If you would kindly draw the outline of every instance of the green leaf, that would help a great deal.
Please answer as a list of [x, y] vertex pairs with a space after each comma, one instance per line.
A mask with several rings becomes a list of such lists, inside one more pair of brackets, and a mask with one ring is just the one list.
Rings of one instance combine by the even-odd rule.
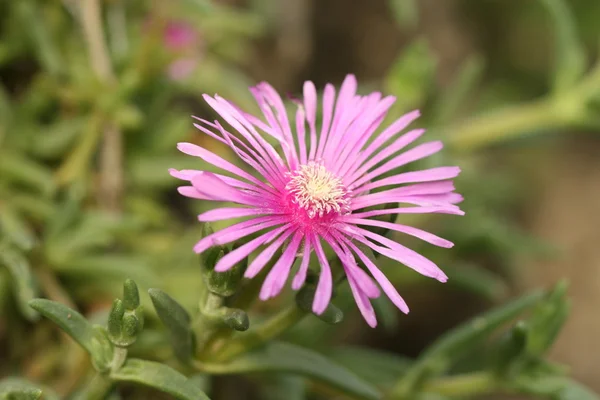
[[183, 375], [166, 365], [160, 363], [136, 359], [130, 359], [125, 362], [124, 366], [111, 374], [111, 378], [117, 381], [137, 383], [143, 385], [154, 388], [163, 392], [171, 395], [180, 400], [209, 400], [207, 395]]
[[397, 22], [401, 25], [405, 25], [411, 27], [411, 28], [416, 26], [418, 22], [418, 9], [417, 4], [415, 0], [389, 0], [389, 4], [392, 11]]
[[562, 0], [540, 0], [542, 4], [550, 14], [555, 26], [555, 62], [554, 91], [561, 92], [570, 88], [581, 78], [585, 71], [586, 65], [586, 53], [582, 43], [578, 38], [577, 23], [566, 1]]
[[127, 278], [131, 278], [139, 282], [145, 286], [149, 286], [155, 283], [158, 279], [152, 270], [148, 262], [140, 257], [131, 255], [107, 254], [99, 254], [65, 260], [60, 263], [53, 263], [55, 270], [73, 277], [84, 277], [87, 279], [101, 279], [105, 280], [114, 279], [118, 279], [121, 281]]
[[288, 400], [307, 400], [307, 386], [303, 378], [295, 376], [280, 374], [275, 374], [272, 376], [266, 377], [260, 381], [260, 400], [279, 400], [283, 399]]
[[382, 395], [377, 388], [365, 381], [342, 366], [314, 351], [291, 344], [279, 342], [271, 342], [264, 347], [237, 357], [229, 363], [211, 366], [207, 368], [209, 372], [226, 374], [255, 373], [291, 373], [309, 377], [347, 394], [363, 399], [381, 399]]
[[544, 374], [540, 376], [531, 376], [525, 375], [521, 376], [517, 382], [512, 385], [518, 392], [538, 396], [542, 396], [554, 400], [599, 400], [600, 396], [594, 393], [584, 386], [574, 381], [567, 377], [557, 376], [554, 374]]
[[529, 354], [535, 356], [542, 356], [553, 343], [565, 322], [569, 312], [570, 305], [565, 296], [567, 286], [565, 282], [561, 282], [556, 287], [548, 296], [546, 300], [540, 303], [534, 310], [531, 317], [526, 323], [528, 330], [526, 349]]
[[489, 300], [497, 300], [505, 298], [508, 292], [507, 285], [500, 276], [481, 267], [466, 265], [456, 265], [450, 264], [445, 267], [445, 271], [449, 277], [449, 283], [458, 287], [463, 290], [468, 291]]
[[435, 106], [434, 115], [434, 120], [438, 125], [450, 122], [458, 113], [464, 102], [482, 76], [484, 68], [484, 59], [479, 55], [470, 55], [461, 66], [457, 76], [449, 86], [449, 87], [443, 90]]
[[43, 400], [59, 400], [59, 396], [52, 391], [51, 389], [37, 385], [24, 379], [16, 377], [9, 377], [0, 381], [0, 400], [35, 400], [40, 399], [43, 394]]
[[55, 188], [53, 178], [51, 172], [48, 168], [29, 159], [13, 152], [5, 152], [0, 155], [0, 173], [4, 178], [30, 187], [37, 190], [46, 195], [51, 194]]
[[336, 324], [341, 322], [344, 316], [343, 311], [332, 303], [330, 303], [324, 312], [319, 315], [313, 313], [312, 306], [316, 289], [313, 285], [305, 285], [295, 296], [296, 303], [301, 310], [311, 313], [324, 322], [331, 324]]
[[37, 294], [38, 290], [28, 261], [23, 254], [6, 245], [0, 246], [0, 264], [5, 265], [8, 269], [14, 282], [14, 293], [21, 311], [26, 318], [33, 321], [38, 318], [38, 314], [29, 307], [29, 301], [33, 299]]
[[388, 388], [401, 376], [406, 372], [412, 363], [410, 359], [391, 353], [379, 350], [364, 347], [352, 346], [336, 347], [328, 353], [331, 358], [347, 368], [366, 381], [380, 388]]
[[487, 338], [488, 335], [503, 325], [507, 323], [534, 306], [543, 298], [543, 292], [534, 292], [534, 293], [500, 307], [475, 318], [468, 322], [446, 333], [427, 349], [423, 354], [421, 358], [444, 358], [450, 360], [472, 347], [475, 342], [479, 342]]
[[58, 49], [47, 24], [48, 18], [41, 14], [42, 9], [33, 2], [29, 0], [23, 0], [18, 2], [17, 11], [23, 25], [29, 27], [26, 31], [30, 36], [33, 48], [42, 66], [52, 75], [58, 75], [65, 71], [63, 67], [64, 63], [61, 59]]
[[113, 357], [113, 349], [106, 332], [102, 327], [92, 325], [79, 313], [59, 303], [45, 299], [34, 299], [29, 302], [30, 306], [41, 314], [55, 323], [85, 349], [92, 357], [95, 367], [102, 371], [107, 370]]
[[544, 296], [544, 292], [535, 292], [475, 318], [449, 331], [437, 340], [423, 352], [419, 359], [393, 388], [392, 393], [399, 397], [412, 393], [413, 389], [423, 378], [441, 374], [451, 366], [451, 362], [470, 349], [476, 344], [480, 343], [497, 329], [539, 303]]
[[78, 117], [73, 118], [68, 118], [57, 121], [56, 123], [44, 129], [43, 136], [43, 140], [31, 141], [28, 149], [35, 155], [44, 158], [59, 158], [65, 153], [74, 142], [79, 134], [83, 131], [86, 123], [86, 118]]
[[[384, 86], [386, 92], [397, 95], [398, 99], [394, 109], [399, 112], [405, 112], [412, 108], [417, 108], [424, 101], [433, 81], [433, 76], [435, 71], [436, 61], [427, 43], [423, 39], [419, 39], [410, 44], [396, 60], [386, 78]], [[393, 116], [397, 114], [390, 111]]]
[[189, 361], [195, 352], [195, 338], [190, 325], [191, 319], [187, 311], [175, 300], [169, 295], [158, 289], [149, 289], [148, 292], [158, 315], [161, 320], [168, 329], [171, 336], [171, 342], [176, 356], [183, 361]]
[[25, 221], [20, 218], [21, 217], [4, 203], [1, 210], [0, 208], [0, 234], [8, 238], [13, 243], [22, 250], [29, 250], [35, 245], [35, 235]]

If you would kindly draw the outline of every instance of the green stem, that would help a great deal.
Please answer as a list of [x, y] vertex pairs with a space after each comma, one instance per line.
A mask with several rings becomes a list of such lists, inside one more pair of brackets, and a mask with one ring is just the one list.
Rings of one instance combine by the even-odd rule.
[[[104, 125], [104, 139], [100, 157], [100, 189], [99, 196], [101, 205], [106, 209], [112, 211], [119, 211], [124, 188], [123, 165], [123, 144], [122, 133], [116, 124], [108, 121]], [[84, 34], [87, 44], [91, 66], [100, 81], [108, 86], [114, 84], [116, 80], [104, 35], [101, 7], [98, 0], [81, 0], [81, 18]]]
[[307, 313], [301, 310], [294, 303], [258, 327], [245, 333], [240, 334], [238, 339], [234, 339], [226, 345], [221, 353], [215, 355], [215, 360], [220, 362], [229, 360], [238, 355], [249, 351], [263, 344], [269, 340], [279, 336], [290, 328], [298, 323]]
[[501, 386], [496, 376], [488, 371], [481, 371], [472, 373], [440, 378], [425, 384], [424, 391], [436, 393], [445, 396], [463, 398], [486, 394], [497, 391]]
[[113, 384], [112, 380], [106, 375], [98, 373], [96, 373], [90, 382], [81, 390], [72, 397], [72, 400], [101, 400], [105, 398], [107, 394], [111, 389]]
[[543, 100], [521, 105], [515, 105], [468, 119], [457, 127], [452, 129], [448, 137], [449, 145], [459, 151], [470, 151], [497, 142], [521, 135], [524, 132], [538, 130], [546, 128], [554, 128], [566, 125], [570, 121], [556, 106], [554, 99], [547, 98]]
[[128, 352], [127, 348], [123, 347], [116, 346], [114, 347], [114, 351], [113, 358], [111, 364], [111, 369], [112, 371], [116, 371], [120, 369], [122, 367], [126, 360]]

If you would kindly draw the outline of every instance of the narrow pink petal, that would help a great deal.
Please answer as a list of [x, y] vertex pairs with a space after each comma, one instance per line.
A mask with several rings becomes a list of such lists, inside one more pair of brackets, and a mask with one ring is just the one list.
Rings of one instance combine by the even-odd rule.
[[211, 222], [223, 220], [257, 215], [266, 214], [273, 215], [273, 211], [269, 210], [253, 208], [231, 208], [226, 207], [222, 208], [218, 208], [207, 211], [203, 213], [198, 216], [198, 220], [202, 222]]
[[203, 200], [212, 200], [212, 199], [204, 195], [199, 192], [192, 186], [181, 186], [177, 188], [177, 190], [180, 194], [186, 197]]
[[325, 87], [323, 95], [323, 112], [321, 132], [318, 144], [317, 141], [316, 133], [311, 131], [311, 142], [309, 160], [314, 160], [317, 158], [317, 154], [322, 154], [323, 148], [326, 140], [329, 133], [335, 99], [335, 89], [333, 85], [327, 84]]
[[277, 92], [272, 86], [265, 82], [261, 82], [257, 87], [263, 92], [263, 96], [275, 111], [275, 116], [278, 121], [289, 149], [289, 166], [292, 170], [296, 169], [298, 161], [298, 156], [287, 115], [287, 111], [281, 98]]
[[207, 236], [202, 239], [195, 245], [194, 250], [198, 254], [213, 246], [218, 245], [226, 244], [253, 233], [272, 226], [282, 224], [286, 222], [285, 218], [274, 216], [266, 216], [262, 217], [257, 217], [250, 220], [238, 223]]
[[268, 232], [246, 243], [230, 252], [220, 259], [215, 266], [215, 271], [219, 272], [223, 272], [231, 268], [259, 247], [273, 239], [282, 232], [290, 227], [290, 223]]
[[452, 181], [440, 181], [438, 182], [432, 182], [415, 184], [403, 187], [388, 190], [371, 194], [364, 195], [356, 197], [352, 202], [352, 209], [358, 209], [378, 204], [393, 203], [399, 203], [403, 198], [436, 195], [445, 195], [456, 189]]
[[[335, 132], [344, 112], [348, 110], [348, 106], [354, 99], [357, 87], [357, 82], [354, 75], [348, 74], [344, 80], [341, 86], [334, 113], [333, 122], [329, 134], [325, 137], [320, 139], [324, 143], [323, 148], [319, 142], [319, 149], [316, 156], [318, 160], [330, 151], [329, 147]], [[333, 138], [334, 142], [338, 138]]]
[[284, 251], [282, 255], [273, 267], [267, 276], [260, 291], [259, 298], [263, 301], [276, 296], [280, 293], [289, 275], [292, 266], [296, 258], [296, 255], [302, 238], [302, 234], [300, 231], [296, 231], [290, 243]]
[[425, 170], [408, 172], [389, 177], [373, 182], [367, 184], [355, 189], [358, 193], [371, 190], [377, 188], [392, 185], [396, 185], [410, 183], [437, 181], [454, 178], [458, 176], [461, 171], [459, 167], [439, 167]]
[[349, 276], [348, 281], [353, 295], [357, 305], [360, 311], [368, 325], [374, 329], [377, 325], [377, 321], [375, 312], [373, 307], [369, 299], [360, 289], [357, 284], [354, 280], [354, 278]]
[[311, 248], [311, 238], [310, 234], [307, 234], [304, 239], [304, 243], [303, 252], [301, 263], [299, 268], [293, 280], [292, 285], [292, 289], [297, 290], [301, 288], [304, 283], [306, 279], [308, 268], [310, 260]]
[[189, 143], [179, 143], [177, 146], [180, 151], [186, 154], [198, 157], [211, 164], [245, 179], [258, 185], [265, 185], [253, 176], [213, 153], [199, 146]]
[[400, 197], [397, 202], [401, 203], [412, 204], [422, 206], [437, 206], [448, 207], [446, 206], [457, 207], [453, 205], [459, 203], [463, 200], [463, 196], [457, 193], [451, 192], [452, 193], [437, 194], [417, 196], [412, 196]]
[[194, 188], [201, 194], [213, 200], [234, 202], [236, 203], [248, 205], [256, 205], [260, 203], [260, 198], [244, 193], [237, 189], [228, 185], [218, 178], [215, 174], [208, 172], [201, 172], [192, 178], [191, 182]]
[[370, 95], [365, 108], [349, 127], [346, 135], [347, 139], [341, 145], [342, 150], [338, 156], [337, 160], [332, 169], [336, 173], [340, 175], [345, 162], [349, 157], [353, 161], [364, 144], [369, 139], [370, 133], [374, 131], [377, 125], [371, 130], [370, 127], [377, 121], [381, 121], [389, 109], [395, 101], [395, 97], [391, 96], [386, 97], [380, 101], [380, 93], [375, 93]]
[[244, 275], [247, 278], [252, 278], [256, 276], [262, 269], [272, 258], [277, 250], [281, 247], [286, 239], [296, 230], [292, 228], [287, 230], [269, 246], [260, 253], [251, 263], [248, 267]]
[[464, 215], [464, 212], [460, 210], [457, 206], [451, 205], [445, 206], [432, 206], [410, 207], [397, 208], [391, 209], [387, 209], [375, 210], [351, 214], [352, 217], [361, 218], [366, 218], [380, 215], [403, 214], [410, 214], [433, 213], [451, 214], [458, 215]]
[[407, 314], [409, 309], [406, 303], [389, 280], [365, 254], [353, 244], [349, 241], [346, 242], [359, 257], [376, 280], [393, 303], [397, 307], [403, 312]]
[[[402, 150], [407, 146], [415, 141], [423, 135], [425, 131], [424, 129], [415, 129], [417, 130], [412, 130], [404, 134], [394, 141], [391, 145], [381, 148], [377, 154], [368, 160], [362, 155], [357, 158], [349, 172], [349, 177], [345, 180], [350, 184], [366, 174], [371, 168]], [[353, 186], [358, 187], [358, 183]]]
[[299, 106], [297, 110], [296, 117], [296, 130], [298, 139], [299, 149], [299, 159], [301, 164], [306, 164], [308, 160], [307, 159], [307, 153], [305, 123], [305, 112], [303, 107]]
[[279, 156], [272, 146], [255, 130], [251, 122], [231, 103], [219, 96], [212, 98], [205, 94], [203, 97], [207, 103], [229, 123], [241, 135], [268, 161], [272, 161], [274, 165], [278, 165]]
[[333, 286], [331, 270], [328, 262], [318, 237], [315, 239], [313, 243], [315, 251], [321, 266], [319, 281], [317, 286], [312, 308], [313, 312], [318, 315], [322, 314], [326, 309], [332, 297], [332, 286]]
[[[384, 144], [390, 139], [398, 134], [420, 116], [419, 110], [415, 110], [404, 115], [390, 125], [376, 138], [371, 143], [364, 152], [361, 153], [358, 160], [358, 165], [360, 165], [374, 153], [374, 152], [384, 148]], [[390, 145], [385, 147], [391, 147]]]
[[[244, 182], [234, 178], [220, 174], [214, 173], [217, 177], [227, 184], [234, 187], [246, 189], [251, 191], [263, 193], [267, 193], [267, 189], [273, 189], [266, 187], [261, 181], [261, 185], [257, 185], [250, 183]], [[200, 170], [177, 170], [170, 168], [169, 171], [170, 175], [178, 179], [179, 179], [191, 182], [192, 178], [199, 173], [204, 172]]]
[[390, 160], [380, 167], [368, 173], [354, 183], [355, 188], [360, 186], [360, 185], [394, 169], [429, 156], [438, 152], [442, 149], [443, 145], [441, 141], [435, 141], [422, 144]]
[[343, 267], [347, 275], [354, 278], [361, 291], [371, 298], [376, 298], [380, 296], [380, 290], [370, 277], [363, 270], [359, 268], [354, 257], [343, 245], [337, 238], [330, 234], [325, 234], [323, 237], [332, 248], [342, 262]]
[[[306, 111], [306, 118], [308, 122], [310, 131], [311, 139], [311, 153], [314, 157], [313, 148], [316, 142], [316, 126], [317, 104], [317, 94], [316, 89], [313, 83], [309, 81], [304, 83], [303, 89], [304, 107]], [[300, 149], [301, 149], [301, 154], [305, 154], [306, 148], [306, 142], [302, 140]], [[307, 161], [306, 157], [301, 157], [301, 162], [306, 163]], [[299, 139], [305, 140], [303, 135], [301, 139], [299, 135]], [[302, 150], [303, 145], [305, 150]]]
[[346, 269], [348, 275], [352, 275], [355, 281], [365, 295], [370, 298], [378, 298], [381, 293], [379, 287], [375, 283], [371, 277], [364, 271], [355, 264], [352, 266], [349, 265]]
[[404, 233], [416, 237], [434, 245], [447, 248], [453, 247], [453, 243], [430, 233], [417, 228], [399, 224], [375, 220], [347, 217], [342, 220], [347, 223], [351, 223], [360, 225], [375, 226], [384, 228]]
[[360, 228], [356, 228], [362, 235], [378, 242], [388, 248], [381, 247], [359, 237], [354, 238], [365, 244], [384, 255], [390, 258], [400, 262], [423, 275], [436, 279], [442, 282], [447, 282], [447, 277], [443, 271], [434, 263], [418, 253], [387, 238], [369, 231]]
[[[245, 162], [262, 175], [276, 187], [278, 182], [280, 187], [283, 180], [282, 172], [277, 167], [276, 163], [262, 148], [253, 138], [251, 134], [246, 131], [242, 135], [250, 140], [250, 144], [256, 149], [258, 149], [259, 154], [239, 138], [225, 130], [221, 124], [216, 120], [214, 124], [201, 118], [193, 117], [211, 128], [219, 130], [222, 136], [218, 136], [210, 130], [199, 124], [195, 123], [194, 126], [203, 132], [227, 145]], [[240, 149], [234, 142], [234, 141], [246, 150]]]

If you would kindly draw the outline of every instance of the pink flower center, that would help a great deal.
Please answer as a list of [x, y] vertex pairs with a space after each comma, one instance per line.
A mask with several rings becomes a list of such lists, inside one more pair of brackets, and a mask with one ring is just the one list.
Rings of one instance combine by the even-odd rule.
[[286, 189], [290, 195], [292, 203], [301, 209], [305, 210], [307, 216], [312, 219], [317, 216], [322, 217], [330, 213], [345, 214], [349, 212], [349, 192], [343, 184], [341, 179], [330, 172], [321, 164], [311, 161], [290, 174], [290, 179], [286, 186]]

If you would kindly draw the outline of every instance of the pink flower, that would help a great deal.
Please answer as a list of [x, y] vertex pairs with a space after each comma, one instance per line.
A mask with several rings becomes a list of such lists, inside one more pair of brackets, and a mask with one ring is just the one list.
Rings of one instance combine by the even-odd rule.
[[163, 32], [163, 41], [167, 50], [177, 57], [168, 65], [167, 74], [172, 80], [183, 80], [189, 77], [194, 71], [200, 62], [204, 51], [204, 43], [201, 37], [200, 31], [193, 26], [183, 21], [177, 20], [173, 20], [167, 22]]
[[[205, 100], [234, 130], [226, 130], [217, 120], [213, 123], [200, 118], [195, 126], [204, 133], [229, 146], [252, 172], [241, 169], [202, 147], [188, 143], [179, 143], [178, 149], [187, 154], [198, 157], [222, 170], [223, 174], [192, 170], [170, 170], [171, 175], [191, 183], [178, 189], [181, 194], [195, 199], [232, 202], [241, 206], [216, 208], [199, 215], [199, 220], [207, 222], [243, 217], [247, 219], [206, 237], [197, 243], [194, 249], [198, 254], [215, 245], [222, 245], [259, 233], [256, 237], [224, 256], [214, 268], [224, 272], [255, 251], [261, 250], [245, 271], [246, 278], [254, 278], [282, 247], [282, 253], [267, 275], [259, 297], [265, 300], [278, 295], [287, 281], [296, 257], [302, 258], [292, 281], [291, 287], [297, 291], [305, 282], [310, 258], [314, 252], [320, 264], [320, 273], [312, 308], [315, 313], [323, 314], [332, 296], [332, 274], [323, 246], [328, 244], [340, 260], [359, 309], [370, 327], [376, 326], [375, 312], [369, 300], [380, 296], [380, 288], [401, 311], [408, 313], [408, 307], [391, 283], [363, 251], [365, 247], [401, 263], [426, 276], [445, 282], [448, 277], [433, 262], [406, 247], [363, 227], [379, 227], [408, 234], [441, 247], [453, 247], [451, 242], [414, 227], [371, 219], [375, 216], [415, 213], [465, 214], [455, 204], [463, 199], [455, 190], [452, 180], [460, 173], [459, 167], [443, 167], [396, 174], [398, 168], [438, 152], [443, 147], [440, 141], [427, 142], [403, 151], [424, 133], [423, 128], [400, 133], [420, 115], [418, 111], [409, 112], [380, 132], [375, 133], [396, 98], [377, 93], [361, 96], [356, 95], [357, 81], [349, 74], [342, 85], [336, 101], [335, 90], [331, 84], [326, 85], [322, 100], [322, 126], [317, 129], [317, 93], [313, 82], [304, 83], [304, 100], [298, 104], [294, 127], [290, 124], [282, 99], [268, 83], [261, 83], [250, 89], [263, 113], [264, 120], [246, 113], [230, 102], [218, 96], [204, 96]], [[281, 154], [265, 138], [274, 138], [281, 146]], [[358, 267], [358, 261], [363, 263], [367, 270]], [[380, 208], [391, 203], [393, 208]]]
[[180, 50], [184, 50], [197, 45], [199, 40], [199, 33], [194, 27], [182, 21], [171, 21], [166, 24], [163, 37], [166, 47], [173, 51]]

